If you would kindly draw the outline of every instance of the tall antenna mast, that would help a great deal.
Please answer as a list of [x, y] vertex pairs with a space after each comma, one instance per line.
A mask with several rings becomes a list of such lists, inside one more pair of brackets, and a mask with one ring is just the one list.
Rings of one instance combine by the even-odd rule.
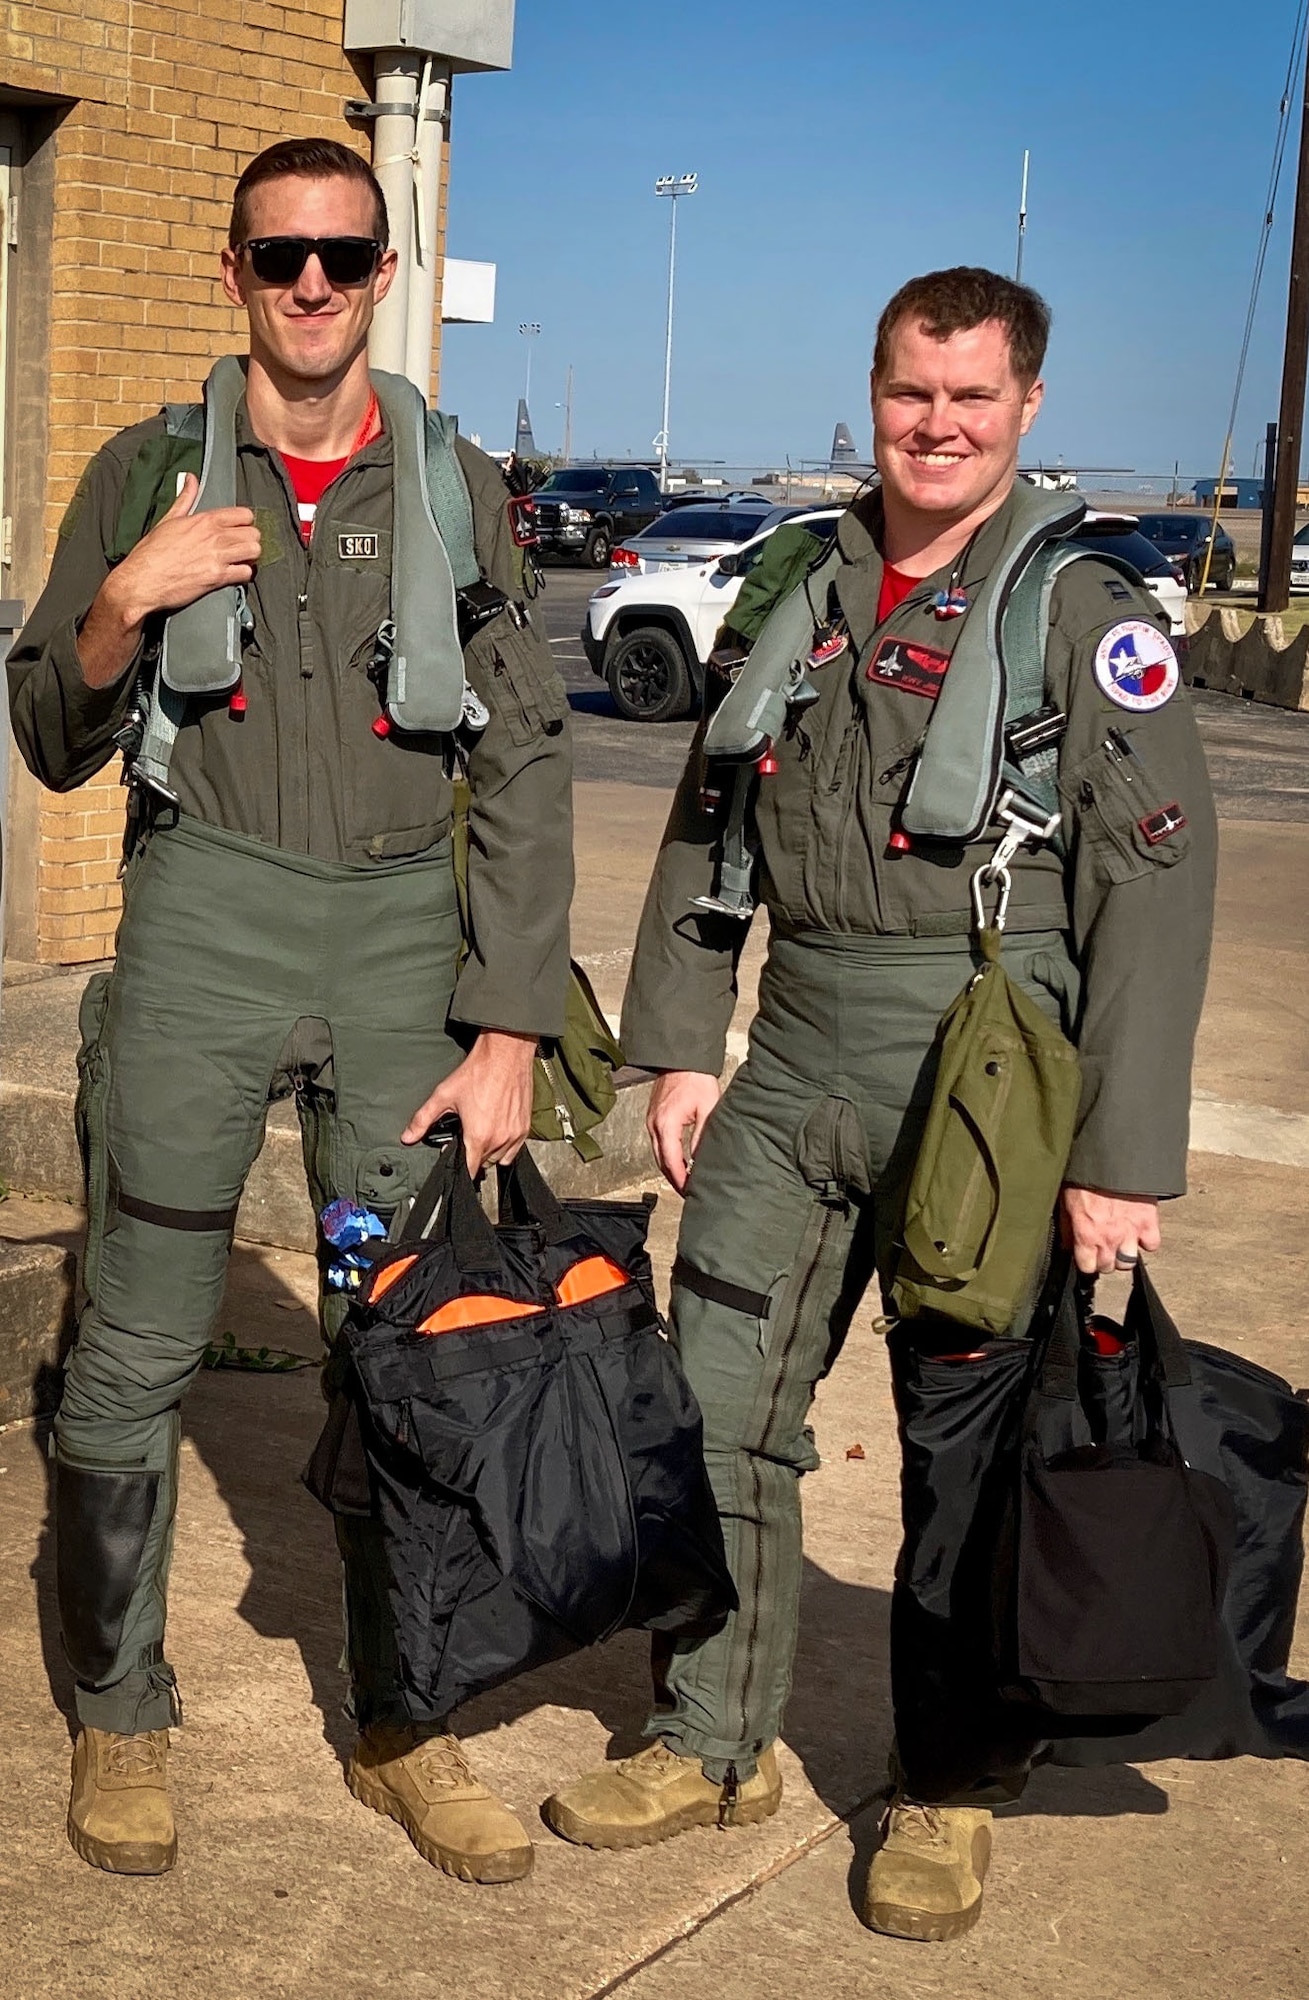
[[1015, 273], [1015, 282], [1021, 282], [1022, 276], [1027, 214], [1030, 150], [1024, 150], [1018, 223], [1017, 250]]

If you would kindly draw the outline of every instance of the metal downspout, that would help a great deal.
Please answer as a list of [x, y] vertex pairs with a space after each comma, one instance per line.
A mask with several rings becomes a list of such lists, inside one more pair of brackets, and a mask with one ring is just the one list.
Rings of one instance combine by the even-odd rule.
[[377, 308], [369, 338], [369, 358], [372, 366], [398, 374], [407, 374], [407, 339], [414, 233], [415, 108], [423, 56], [411, 51], [389, 50], [377, 52], [374, 58], [374, 96], [378, 110], [373, 125], [373, 165], [386, 199], [392, 248], [398, 253], [396, 276], [390, 292]]
[[430, 391], [440, 249], [438, 219], [443, 147], [449, 98], [450, 68], [430, 55], [424, 59], [416, 111], [417, 128], [413, 188], [414, 227], [407, 303], [405, 372], [426, 397]]

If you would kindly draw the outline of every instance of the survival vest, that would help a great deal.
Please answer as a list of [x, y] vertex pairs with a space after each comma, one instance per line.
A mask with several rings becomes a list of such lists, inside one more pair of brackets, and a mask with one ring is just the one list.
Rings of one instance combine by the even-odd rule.
[[[475, 551], [471, 500], [454, 448], [454, 420], [428, 408], [419, 391], [405, 378], [375, 370], [370, 378], [393, 442], [393, 512], [390, 616], [379, 634], [379, 656], [386, 665], [385, 711], [393, 727], [438, 734], [485, 722], [485, 714], [466, 686], [456, 593], [479, 584], [481, 574]], [[236, 412], [246, 384], [240, 359], [227, 355], [216, 363], [205, 384], [203, 405], [166, 406], [164, 435], [149, 438], [127, 473], [112, 557], [124, 556], [171, 506], [181, 474], [195, 470], [201, 482], [193, 513], [231, 506], [237, 502]], [[242, 587], [215, 590], [167, 618], [147, 698], [143, 733], [128, 776], [167, 797], [172, 750], [188, 699], [225, 693], [240, 680], [242, 641], [252, 622]]]
[[[1013, 491], [1014, 524], [1007, 549], [974, 595], [909, 783], [900, 819], [906, 834], [961, 844], [977, 841], [992, 822], [1002, 794], [1042, 823], [1057, 813], [1057, 747], [1061, 732], [1040, 731], [1026, 752], [1013, 726], [1042, 708], [1052, 594], [1058, 575], [1073, 562], [1092, 556], [1140, 585], [1140, 573], [1118, 557], [1076, 546], [1069, 541], [1087, 512], [1084, 499], [1044, 493], [1020, 481]], [[783, 733], [788, 709], [812, 698], [806, 671], [815, 628], [822, 624], [829, 591], [845, 559], [834, 545], [773, 609], [735, 680], [708, 723], [703, 748], [710, 765], [735, 766], [728, 793], [715, 894], [698, 900], [702, 907], [747, 919], [754, 909], [750, 886], [753, 864], [746, 837], [750, 785], [760, 760]]]

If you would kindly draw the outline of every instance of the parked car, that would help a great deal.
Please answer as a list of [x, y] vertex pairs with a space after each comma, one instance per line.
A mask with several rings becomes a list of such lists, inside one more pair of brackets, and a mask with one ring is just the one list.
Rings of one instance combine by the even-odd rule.
[[1092, 511], [1087, 514], [1074, 539], [1087, 548], [1100, 549], [1127, 562], [1139, 572], [1147, 588], [1156, 599], [1168, 620], [1170, 634], [1175, 640], [1185, 635], [1185, 607], [1189, 588], [1181, 565], [1163, 553], [1153, 538], [1145, 535], [1143, 522], [1134, 516]]
[[[1177, 563], [1187, 588], [1192, 593], [1199, 592], [1212, 525], [1210, 516], [1168, 512], [1138, 516], [1139, 530], [1166, 556]], [[1235, 546], [1226, 528], [1220, 523], [1213, 530], [1213, 551], [1210, 561], [1208, 584], [1224, 591], [1232, 589], [1236, 568]]]
[[831, 507], [819, 510], [777, 509], [778, 517], [724, 553], [708, 556], [701, 550], [692, 561], [674, 560], [663, 567], [619, 572], [592, 594], [581, 634], [582, 645], [595, 674], [606, 681], [618, 712], [629, 720], [665, 722], [698, 710], [702, 702], [707, 660], [718, 631], [749, 570], [760, 559], [769, 537], [784, 520], [794, 521], [823, 536], [833, 535], [843, 509]]
[[532, 495], [538, 548], [544, 555], [577, 556], [594, 568], [607, 568], [614, 544], [653, 522], [665, 509], [655, 473], [643, 466], [595, 466], [556, 469]]
[[[590, 598], [580, 640], [595, 674], [606, 681], [618, 712], [629, 720], [664, 722], [698, 711], [702, 701], [707, 660], [719, 629], [740, 588], [741, 580], [760, 559], [767, 542], [783, 520], [792, 520], [825, 537], [834, 533], [843, 509], [835, 506], [819, 509], [784, 509], [734, 552], [613, 574]], [[1185, 586], [1173, 565], [1138, 530], [1135, 516], [1089, 513], [1078, 532], [1077, 541], [1126, 560], [1138, 570], [1166, 616], [1174, 639], [1184, 635]]]
[[1290, 580], [1290, 587], [1293, 592], [1309, 591], [1309, 525], [1297, 531], [1293, 541]]
[[698, 564], [737, 550], [767, 527], [771, 529], [797, 513], [798, 509], [770, 504], [702, 504], [666, 512], [635, 536], [615, 547], [609, 560], [613, 571], [664, 572]]
[[690, 505], [734, 504], [755, 505], [766, 510], [776, 504], [756, 488], [734, 488], [728, 489], [700, 486], [668, 492], [663, 499], [667, 511]]

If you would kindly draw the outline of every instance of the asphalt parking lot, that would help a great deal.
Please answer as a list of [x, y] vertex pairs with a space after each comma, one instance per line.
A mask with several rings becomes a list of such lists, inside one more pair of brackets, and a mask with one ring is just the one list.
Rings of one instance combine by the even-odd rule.
[[[578, 780], [632, 783], [671, 789], [678, 779], [693, 732], [691, 721], [657, 725], [625, 722], [617, 715], [604, 684], [592, 673], [578, 637], [590, 595], [604, 579], [604, 572], [556, 565], [545, 570], [546, 584], [541, 600], [551, 649], [568, 690], [574, 718]], [[1192, 695], [1222, 818], [1309, 822], [1309, 713], [1293, 713], [1199, 689]]]

